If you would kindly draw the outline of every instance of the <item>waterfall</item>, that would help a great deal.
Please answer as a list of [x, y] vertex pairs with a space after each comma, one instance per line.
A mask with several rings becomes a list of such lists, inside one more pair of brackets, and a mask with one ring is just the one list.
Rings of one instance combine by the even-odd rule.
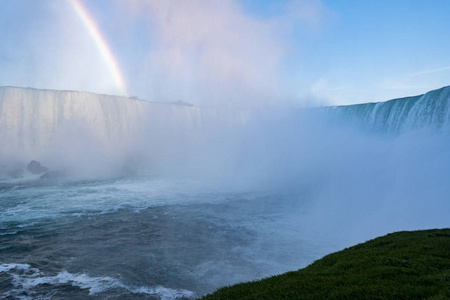
[[117, 147], [125, 144], [151, 123], [152, 126], [160, 127], [165, 123], [188, 130], [200, 122], [200, 110], [195, 107], [151, 102], [116, 96], [94, 94], [86, 92], [68, 91], [42, 90], [28, 88], [0, 87], [0, 153], [8, 153], [21, 154], [29, 158], [37, 157], [48, 150], [64, 136], [69, 140], [71, 134], [77, 134], [76, 139], [80, 135], [87, 136], [103, 147]]
[[401, 133], [413, 130], [448, 130], [450, 122], [450, 108], [449, 104], [450, 98], [450, 86], [428, 92], [422, 95], [390, 100], [385, 102], [358, 104], [354, 105], [327, 107], [326, 109], [333, 122], [350, 122], [357, 126], [363, 126], [368, 129], [386, 133]]
[[[418, 96], [396, 99], [384, 102], [310, 109], [278, 114], [268, 109], [259, 116], [258, 111], [228, 110], [221, 108], [199, 108], [182, 103], [176, 104], [161, 103], [116, 96], [94, 94], [86, 92], [42, 90], [28, 88], [0, 87], [0, 168], [17, 170], [16, 166], [8, 167], [5, 162], [17, 161], [23, 164], [35, 159], [54, 169], [80, 169], [80, 173], [96, 174], [99, 169], [106, 173], [125, 168], [169, 171], [175, 174], [187, 169], [212, 168], [223, 169], [255, 160], [256, 154], [267, 152], [261, 159], [265, 161], [270, 157], [284, 156], [274, 149], [272, 154], [267, 149], [277, 142], [288, 152], [312, 136], [326, 135], [330, 132], [329, 119], [332, 126], [341, 125], [365, 129], [369, 135], [373, 132], [385, 134], [400, 134], [411, 131], [447, 132], [450, 126], [450, 87], [446, 87]], [[325, 128], [320, 127], [323, 120], [327, 120]], [[275, 142], [267, 144], [273, 138]]]

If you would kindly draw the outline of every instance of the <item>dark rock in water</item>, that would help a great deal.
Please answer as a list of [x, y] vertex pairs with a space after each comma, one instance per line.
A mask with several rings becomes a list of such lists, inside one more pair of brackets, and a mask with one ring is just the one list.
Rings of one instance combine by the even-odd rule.
[[44, 173], [49, 171], [50, 170], [46, 167], [41, 165], [41, 163], [37, 161], [33, 160], [27, 165], [27, 169], [30, 173], [35, 174], [39, 174]]
[[66, 175], [67, 174], [63, 171], [49, 171], [47, 172], [41, 176], [40, 175], [40, 179], [60, 179], [65, 177]]

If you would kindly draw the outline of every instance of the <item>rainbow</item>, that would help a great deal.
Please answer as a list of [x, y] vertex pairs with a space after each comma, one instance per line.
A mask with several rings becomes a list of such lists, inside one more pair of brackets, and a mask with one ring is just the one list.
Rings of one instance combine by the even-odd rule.
[[98, 26], [95, 21], [95, 19], [91, 16], [81, 0], [69, 0], [72, 6], [92, 37], [102, 56], [105, 62], [109, 68], [116, 84], [121, 91], [124, 96], [128, 95], [127, 85], [126, 84], [118, 63], [107, 41], [103, 36]]

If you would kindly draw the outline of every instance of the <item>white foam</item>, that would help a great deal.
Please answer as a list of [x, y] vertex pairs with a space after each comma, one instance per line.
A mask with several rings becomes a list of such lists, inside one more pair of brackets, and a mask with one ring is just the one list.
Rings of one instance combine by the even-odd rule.
[[7, 264], [0, 264], [0, 273], [3, 272], [7, 272], [13, 269], [24, 270], [28, 270], [30, 269], [30, 265], [26, 264], [18, 264], [11, 263]]
[[8, 232], [0, 234], [0, 236], [11, 235], [17, 234], [19, 232], [15, 231], [11, 231], [13, 232]]
[[18, 295], [24, 292], [31, 293], [33, 289], [42, 284], [54, 285], [63, 284], [70, 284], [75, 287], [89, 290], [89, 295], [93, 296], [111, 289], [119, 289], [132, 294], [147, 294], [156, 296], [163, 300], [186, 298], [193, 298], [197, 295], [191, 291], [179, 289], [172, 289], [160, 286], [152, 287], [140, 286], [142, 287], [127, 286], [119, 280], [107, 276], [101, 277], [93, 277], [86, 274], [73, 274], [64, 270], [53, 276], [46, 276], [38, 268], [32, 268], [27, 264], [18, 264], [11, 263], [7, 264], [0, 264], [0, 272], [8, 272], [12, 279], [12, 284], [16, 287], [7, 294], [11, 295], [13, 293]]
[[186, 290], [178, 289], [172, 289], [160, 286], [156, 286], [158, 287], [151, 288], [145, 287], [141, 287], [133, 289], [131, 291], [136, 294], [143, 293], [148, 294], [155, 295], [159, 296], [161, 300], [179, 299], [184, 298], [194, 298], [197, 296], [194, 292]]
[[26, 223], [17, 225], [16, 227], [18, 228], [22, 228], [34, 226], [36, 223], [32, 222], [33, 223], [27, 223], [29, 224]]
[[[88, 215], [100, 215], [124, 209], [136, 212], [152, 207], [177, 204], [223, 201], [223, 193], [212, 193], [208, 190], [195, 189], [196, 182], [186, 180], [157, 180], [148, 178], [113, 181], [94, 181], [81, 184], [38, 186], [14, 190], [4, 191], [6, 201], [0, 204], [0, 224], [4, 222], [25, 222], [35, 224], [37, 220], [42, 218], [77, 217]], [[122, 199], [127, 199], [126, 204]]]

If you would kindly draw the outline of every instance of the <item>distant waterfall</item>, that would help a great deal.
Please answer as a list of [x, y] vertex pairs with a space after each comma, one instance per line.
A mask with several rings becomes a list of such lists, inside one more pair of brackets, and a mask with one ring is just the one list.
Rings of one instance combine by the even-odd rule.
[[190, 130], [201, 122], [201, 117], [199, 108], [183, 105], [166, 104], [137, 100], [125, 97], [95, 94], [86, 92], [66, 91], [42, 90], [28, 88], [0, 87], [0, 153], [17, 154], [30, 158], [37, 157], [61, 141], [68, 142], [73, 134], [74, 145], [77, 139], [88, 139], [94, 141], [103, 147], [123, 147], [132, 139], [138, 139], [140, 134], [151, 126], [155, 130], [167, 130], [175, 127], [180, 130]]
[[400, 133], [415, 130], [448, 130], [450, 123], [450, 86], [431, 91], [423, 95], [390, 100], [385, 102], [360, 104], [344, 106], [327, 107], [326, 109], [328, 114], [334, 122], [345, 122], [356, 123], [357, 126], [363, 126], [370, 130], [389, 133]]
[[[187, 105], [180, 105], [143, 101], [124, 97], [94, 94], [86, 92], [42, 90], [28, 88], [0, 87], [0, 156], [15, 155], [29, 160], [39, 158], [53, 150], [64, 156], [68, 151], [80, 153], [87, 147], [98, 152], [130, 153], [131, 149], [151, 154], [149, 149], [163, 155], [168, 155], [168, 148], [174, 151], [198, 144], [198, 139], [203, 136], [204, 143], [209, 143], [211, 139], [217, 139], [217, 135], [211, 131], [207, 136], [203, 132], [216, 127], [223, 130], [215, 130], [226, 136], [225, 132], [241, 132], [243, 125], [252, 118], [252, 113], [241, 111], [228, 111], [224, 109], [200, 108]], [[311, 122], [322, 121], [324, 112], [334, 125], [347, 125], [376, 132], [397, 134], [413, 130], [447, 131], [450, 127], [450, 87], [445, 87], [419, 96], [409, 97], [382, 102], [302, 110], [301, 115], [308, 115]], [[303, 128], [313, 125], [307, 122]]]

